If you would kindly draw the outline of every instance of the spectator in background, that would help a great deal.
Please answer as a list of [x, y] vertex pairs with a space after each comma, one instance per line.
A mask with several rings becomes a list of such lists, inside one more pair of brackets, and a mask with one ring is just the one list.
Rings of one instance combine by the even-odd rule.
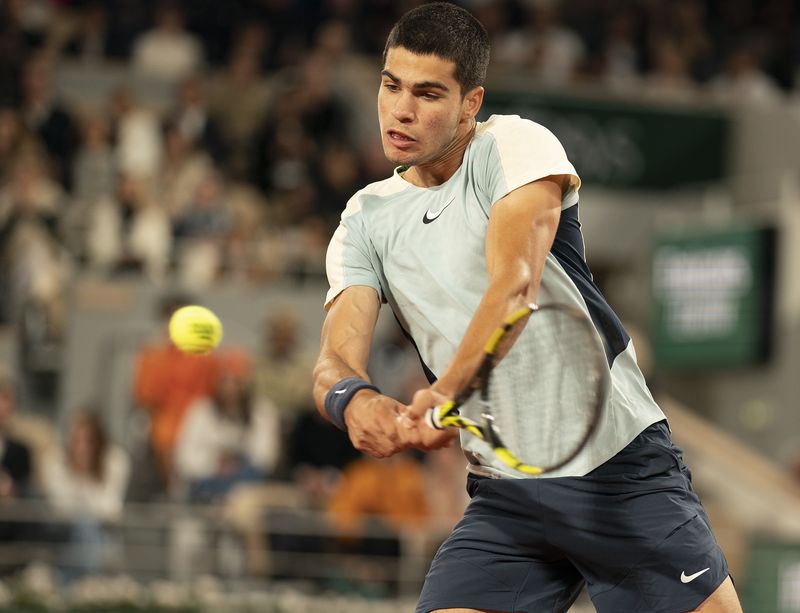
[[291, 253], [287, 271], [288, 277], [299, 283], [303, 283], [308, 279], [317, 280], [325, 277], [325, 263], [326, 244], [329, 240], [331, 227], [321, 216], [312, 215], [300, 221], [286, 235], [288, 246], [287, 251]]
[[101, 114], [85, 115], [81, 125], [81, 145], [78, 149], [72, 170], [72, 194], [71, 203], [63, 219], [65, 241], [71, 253], [83, 258], [87, 255], [86, 242], [87, 228], [92, 218], [93, 210], [99, 202], [113, 197], [117, 180], [117, 167], [110, 139], [109, 125], [106, 117]]
[[199, 40], [185, 29], [183, 10], [176, 2], [163, 2], [157, 9], [155, 27], [141, 34], [134, 43], [132, 55], [132, 66], [135, 72], [141, 76], [167, 81], [176, 82], [198, 72], [203, 63], [203, 49]]
[[357, 150], [338, 142], [323, 145], [314, 168], [314, 180], [316, 184], [315, 214], [323, 220], [328, 228], [328, 234], [331, 234], [338, 224], [343, 205], [365, 180], [365, 175]]
[[[373, 76], [379, 68], [377, 55], [366, 55], [355, 50], [353, 28], [364, 29], [361, 23], [349, 22], [339, 19], [334, 19], [321, 23], [314, 33], [314, 46], [311, 53], [326, 58], [332, 74], [332, 85], [337, 96], [351, 101], [346, 107], [348, 131], [359, 145], [374, 139], [374, 127], [371, 116], [362, 110], [373, 107], [375, 83]], [[342, 139], [335, 141], [341, 146]], [[352, 145], [348, 150], [353, 151]]]
[[[16, 397], [15, 380], [0, 366], [0, 504], [5, 504], [27, 496], [32, 483], [32, 454], [28, 445], [11, 434], [13, 417], [16, 411]], [[25, 522], [11, 521], [0, 521], [0, 544], [15, 541], [25, 541], [28, 537], [31, 526]]]
[[[416, 542], [423, 544], [432, 512], [425, 489], [426, 485], [423, 466], [411, 453], [401, 453], [386, 459], [378, 460], [366, 456], [354, 461], [345, 468], [327, 503], [327, 513], [330, 521], [343, 535], [337, 546], [344, 553], [388, 557], [397, 557], [401, 553], [399, 538], [393, 534], [413, 536]], [[395, 578], [382, 566], [362, 557], [344, 556], [342, 564], [348, 567], [347, 576], [356, 576], [361, 583], [368, 582], [374, 588], [390, 588]], [[385, 535], [369, 534], [366, 528], [377, 525], [391, 531]]]
[[[210, 104], [219, 120], [222, 137], [229, 147], [224, 168], [233, 180], [246, 180], [258, 130], [265, 121], [271, 101], [272, 91], [267, 81], [262, 77], [259, 67], [260, 48], [248, 46], [246, 41], [251, 39], [243, 33], [244, 39], [236, 46], [225, 70], [220, 72], [215, 80], [211, 83]], [[254, 24], [244, 32], [254, 28], [258, 28], [258, 24]]]
[[172, 233], [170, 221], [164, 208], [156, 201], [153, 190], [153, 182], [149, 177], [130, 174], [119, 175], [115, 196], [101, 196], [88, 211], [86, 243], [86, 252], [89, 268], [106, 274], [128, 272], [141, 272], [149, 279], [159, 281], [163, 279], [169, 266], [172, 247]]
[[89, 0], [77, 9], [68, 31], [63, 42], [62, 53], [67, 57], [80, 62], [85, 65], [92, 65], [101, 63], [108, 57], [110, 48], [110, 34], [108, 30], [108, 15], [105, 3], [100, 0]]
[[67, 520], [66, 544], [61, 554], [59, 564], [68, 579], [105, 570], [110, 560], [112, 537], [110, 529], [121, 517], [131, 469], [130, 460], [124, 450], [110, 442], [105, 427], [95, 411], [84, 409], [75, 414], [71, 420], [65, 448], [56, 450], [45, 456], [43, 471], [43, 487], [45, 498], [59, 518]]
[[178, 275], [183, 287], [195, 290], [207, 287], [221, 275], [226, 264], [227, 257], [228, 238], [233, 221], [226, 186], [221, 173], [212, 170], [200, 180], [191, 199], [173, 222], [173, 235], [176, 239], [178, 250], [177, 259]]
[[[32, 469], [31, 455], [27, 446], [10, 435], [11, 420], [16, 409], [16, 395], [15, 384], [11, 376], [0, 370], [0, 502], [26, 496], [28, 492]], [[9, 531], [13, 532], [13, 525], [0, 524], [0, 541], [6, 540], [9, 535]]]
[[331, 428], [329, 422], [320, 416], [317, 411], [309, 409], [297, 415], [291, 422], [287, 438], [287, 475], [303, 493], [307, 506], [314, 509], [325, 509], [341, 475], [341, 471], [352, 462], [360, 458], [361, 454], [350, 444], [347, 435], [337, 429]]
[[36, 137], [25, 126], [17, 109], [10, 105], [0, 105], [0, 184], [4, 184], [9, 178], [10, 170], [15, 167], [16, 163], [19, 159], [31, 154], [41, 153], [41, 147]]
[[630, 91], [640, 83], [640, 52], [637, 40], [639, 25], [635, 13], [630, 10], [620, 9], [611, 14], [605, 26], [605, 35], [600, 60], [602, 64], [599, 68], [600, 83], [616, 91]]
[[215, 354], [195, 355], [182, 352], [173, 345], [168, 336], [168, 324], [172, 313], [180, 307], [192, 303], [185, 297], [168, 295], [161, 299], [158, 307], [159, 329], [155, 338], [139, 350], [134, 373], [134, 398], [138, 407], [147, 412], [150, 418], [150, 443], [157, 461], [161, 478], [167, 492], [174, 493], [174, 468], [173, 464], [175, 444], [187, 411], [193, 402], [199, 398], [211, 396], [215, 390], [217, 367]]
[[[231, 225], [227, 240], [227, 252], [226, 273], [227, 279], [247, 281], [262, 282], [261, 267], [257, 257], [262, 244], [261, 237], [263, 233], [265, 212], [267, 205], [262, 193], [253, 186], [243, 183], [231, 183], [228, 192], [228, 206], [231, 213]], [[273, 264], [267, 259], [266, 266]]]
[[579, 36], [562, 22], [557, 4], [550, 2], [531, 4], [528, 8], [530, 12], [523, 28], [509, 32], [497, 41], [495, 62], [501, 70], [517, 72], [521, 71], [532, 76], [546, 86], [562, 86], [572, 81], [586, 53], [584, 45]]
[[32, 58], [25, 66], [23, 77], [23, 99], [22, 116], [26, 125], [39, 139], [49, 155], [49, 164], [53, 177], [65, 187], [70, 188], [72, 161], [78, 142], [78, 132], [71, 114], [57, 98], [54, 82], [54, 67], [51, 59], [41, 54]]
[[117, 167], [111, 139], [110, 125], [106, 117], [101, 113], [92, 113], [85, 116], [81, 125], [81, 144], [77, 152], [72, 170], [73, 200], [80, 208], [89, 208], [102, 197], [114, 194], [117, 177]]
[[108, 46], [109, 56], [115, 59], [126, 61], [130, 59], [132, 47], [140, 34], [152, 25], [152, 11], [154, 2], [150, 1], [146, 2], [139, 0], [99, 0], [107, 7], [108, 31]]
[[116, 88], [112, 93], [109, 102], [112, 141], [115, 145], [116, 162], [121, 173], [145, 177], [154, 177], [161, 166], [163, 144], [161, 127], [156, 115], [139, 104], [130, 90], [124, 86]]
[[651, 59], [651, 66], [642, 83], [642, 92], [647, 97], [658, 101], [681, 102], [689, 101], [696, 97], [697, 90], [690, 69], [690, 58], [686, 57], [677, 43], [672, 38], [661, 35], [654, 35], [649, 42], [648, 49]]
[[709, 85], [712, 95], [722, 103], [750, 105], [756, 104], [763, 105], [774, 104], [783, 98], [782, 92], [775, 81], [763, 70], [756, 50], [752, 44], [741, 43], [726, 56], [723, 72], [715, 77]]
[[787, 468], [791, 477], [795, 482], [799, 489], [800, 487], [800, 447], [799, 447], [790, 453], [787, 463]]
[[277, 506], [298, 506], [296, 489], [290, 485], [275, 483], [273, 479], [281, 453], [281, 433], [279, 413], [270, 398], [253, 392], [251, 362], [249, 356], [241, 350], [219, 351], [219, 372], [213, 395], [194, 401], [186, 414], [175, 448], [175, 468], [178, 479], [188, 490], [189, 501], [220, 504], [222, 518], [234, 528], [244, 541], [247, 567], [252, 576], [264, 576], [268, 572], [269, 558], [265, 543], [265, 509]]
[[350, 134], [350, 127], [348, 123], [349, 111], [345, 102], [336, 89], [335, 75], [337, 67], [332, 58], [328, 57], [323, 50], [316, 50], [306, 55], [297, 69], [294, 91], [297, 96], [295, 100], [299, 105], [300, 119], [304, 132], [319, 141], [328, 141], [348, 138]]
[[278, 77], [274, 106], [257, 139], [252, 180], [266, 192], [280, 209], [282, 222], [296, 223], [313, 212], [316, 194], [311, 185], [313, 170], [320, 143], [346, 141], [351, 138], [347, 107], [336, 93], [333, 80], [334, 66], [320, 51], [306, 55], [300, 65], [283, 71]]
[[386, 525], [398, 530], [412, 530], [421, 528], [429, 517], [431, 513], [425, 491], [424, 473], [421, 463], [407, 452], [379, 460], [365, 456], [351, 463], [343, 470], [341, 479], [331, 495], [327, 508], [332, 522], [341, 530], [350, 532], [359, 528], [370, 518], [384, 521]]
[[[223, 140], [220, 126], [208, 107], [205, 92], [206, 85], [202, 79], [196, 76], [191, 76], [182, 80], [177, 87], [175, 106], [167, 116], [167, 123], [175, 126], [182, 137], [196, 149], [209, 155], [215, 164], [219, 165], [224, 162], [226, 151], [226, 146]], [[244, 93], [237, 91], [235, 97], [239, 97]], [[228, 95], [233, 91], [229, 90]]]
[[18, 321], [26, 308], [40, 309], [50, 337], [60, 338], [63, 321], [63, 295], [70, 272], [70, 262], [62, 245], [59, 230], [60, 214], [65, 197], [61, 187], [50, 178], [46, 171], [46, 161], [34, 154], [26, 154], [15, 162], [5, 183], [0, 186], [0, 277], [6, 279], [2, 283], [6, 290], [3, 297], [3, 307], [9, 320]]
[[192, 140], [187, 138], [176, 123], [168, 122], [164, 127], [164, 158], [157, 177], [157, 191], [160, 202], [172, 221], [181, 217], [189, 206], [199, 187], [208, 175], [215, 168], [208, 154], [196, 147]]
[[266, 122], [259, 131], [255, 141], [255, 148], [250, 176], [250, 180], [266, 194], [272, 205], [272, 215], [278, 223], [290, 222], [308, 214], [313, 208], [313, 193], [300, 205], [302, 210], [292, 209], [286, 202], [292, 193], [308, 191], [315, 150], [314, 138], [306, 132], [303, 125], [299, 93], [295, 90], [275, 92], [273, 108], [269, 109]]
[[280, 430], [277, 410], [267, 397], [253, 395], [250, 359], [243, 351], [219, 351], [217, 374], [212, 394], [195, 399], [187, 409], [176, 440], [174, 466], [178, 479], [188, 487], [189, 499], [194, 502], [222, 501], [237, 486], [255, 481], [262, 481], [274, 472], [280, 452]]
[[257, 396], [271, 398], [283, 415], [294, 416], [313, 408], [312, 391], [310, 374], [315, 362], [315, 357], [303, 344], [301, 320], [286, 307], [277, 309], [265, 319], [262, 335], [262, 350], [255, 363], [255, 387]]
[[23, 3], [18, 1], [7, 1], [0, 3], [0, 100], [4, 103], [19, 103], [21, 96], [20, 88], [22, 68], [29, 57], [42, 43], [41, 39], [33, 33], [27, 30], [22, 13]]
[[[666, 34], [673, 39], [682, 56], [687, 59], [691, 75], [697, 81], [703, 81], [707, 80], [712, 69], [712, 62], [713, 44], [708, 33], [707, 20], [707, 4], [696, 0], [682, 0], [677, 2], [666, 3], [667, 17]], [[665, 24], [654, 22], [652, 27], [656, 32], [665, 29]], [[654, 12], [657, 19], [659, 13]]]

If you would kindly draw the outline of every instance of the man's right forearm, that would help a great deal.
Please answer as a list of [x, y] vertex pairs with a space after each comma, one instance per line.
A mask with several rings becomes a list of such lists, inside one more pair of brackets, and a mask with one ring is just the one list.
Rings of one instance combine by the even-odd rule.
[[341, 429], [346, 431], [351, 442], [356, 449], [377, 458], [387, 457], [408, 448], [414, 442], [397, 430], [401, 415], [406, 406], [379, 392], [369, 381], [367, 366], [374, 331], [380, 307], [380, 297], [372, 287], [354, 286], [343, 291], [330, 307], [322, 331], [320, 355], [314, 371], [314, 398], [320, 414]]
[[329, 418], [324, 405], [326, 396], [337, 383], [349, 377], [356, 377], [368, 382], [367, 365], [374, 329], [380, 305], [376, 292], [372, 288], [357, 286], [343, 291], [330, 308], [322, 329], [319, 357], [313, 373], [313, 395], [318, 410], [324, 417]]

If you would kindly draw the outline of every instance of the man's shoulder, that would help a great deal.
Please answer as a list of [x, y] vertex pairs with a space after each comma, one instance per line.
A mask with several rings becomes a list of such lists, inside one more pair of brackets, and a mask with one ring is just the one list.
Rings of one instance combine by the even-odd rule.
[[370, 183], [355, 193], [348, 201], [342, 218], [344, 218], [361, 212], [364, 207], [374, 202], [379, 202], [392, 197], [406, 189], [407, 185], [404, 181], [393, 174], [392, 176], [382, 180]]
[[549, 135], [552, 136], [551, 131], [545, 126], [529, 119], [523, 118], [518, 115], [492, 115], [485, 121], [479, 123], [476, 129], [476, 136], [491, 136], [497, 139], [512, 137], [518, 138], [521, 137], [525, 138]]
[[373, 182], [368, 184], [364, 187], [356, 192], [355, 196], [383, 196], [392, 194], [403, 190], [405, 186], [405, 182], [400, 179], [394, 172], [392, 175], [384, 179]]

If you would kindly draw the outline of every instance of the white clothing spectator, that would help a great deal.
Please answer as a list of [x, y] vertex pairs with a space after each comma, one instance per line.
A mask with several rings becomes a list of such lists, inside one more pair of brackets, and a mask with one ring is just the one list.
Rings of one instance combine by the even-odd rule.
[[187, 77], [200, 69], [203, 63], [203, 51], [199, 39], [184, 29], [184, 16], [177, 6], [166, 6], [159, 11], [155, 28], [145, 32], [135, 41], [132, 56], [133, 69], [140, 75], [157, 79], [174, 82]]
[[274, 406], [264, 398], [258, 399], [254, 404], [249, 424], [233, 420], [221, 414], [210, 398], [204, 398], [196, 401], [189, 409], [180, 433], [176, 449], [176, 469], [183, 480], [195, 480], [217, 476], [230, 457], [239, 455], [245, 457], [248, 463], [266, 474], [275, 468], [279, 453], [279, 418]]
[[44, 491], [48, 501], [56, 511], [65, 516], [77, 518], [89, 517], [107, 522], [119, 520], [122, 514], [124, 499], [130, 475], [130, 460], [124, 449], [112, 445], [106, 452], [102, 461], [102, 477], [96, 478], [76, 471], [70, 466], [63, 452], [53, 451], [44, 457], [43, 468]]

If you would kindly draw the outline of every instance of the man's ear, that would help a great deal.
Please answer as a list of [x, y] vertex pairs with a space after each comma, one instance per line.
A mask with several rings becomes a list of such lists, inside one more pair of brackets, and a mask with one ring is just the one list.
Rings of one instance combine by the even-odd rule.
[[477, 86], [471, 90], [464, 96], [463, 107], [463, 118], [466, 120], [470, 120], [475, 119], [481, 108], [484, 96], [485, 90], [483, 86]]

